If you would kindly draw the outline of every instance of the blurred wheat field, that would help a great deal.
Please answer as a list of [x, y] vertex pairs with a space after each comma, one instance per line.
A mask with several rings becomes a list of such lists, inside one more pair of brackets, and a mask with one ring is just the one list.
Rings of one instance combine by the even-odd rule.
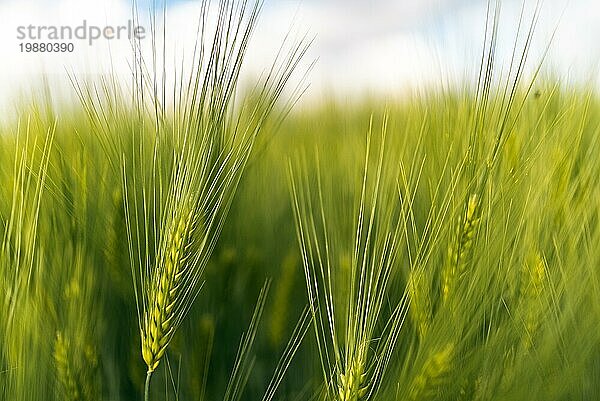
[[[599, 387], [597, 362], [600, 355], [598, 272], [600, 254], [598, 250], [600, 199], [598, 146], [600, 103], [594, 94], [549, 86], [539, 97], [530, 97], [499, 157], [498, 164], [484, 186], [466, 258], [456, 266], [452, 292], [444, 296], [444, 274], [453, 256], [473, 190], [467, 172], [465, 131], [475, 102], [466, 95], [434, 95], [389, 107], [385, 151], [388, 181], [382, 180], [397, 215], [403, 202], [410, 202], [410, 218], [401, 229], [406, 232], [393, 266], [382, 315], [391, 314], [391, 302], [409, 288], [411, 303], [377, 399], [594, 399]], [[76, 115], [58, 120], [35, 111], [8, 135], [2, 135], [2, 172], [3, 283], [2, 379], [3, 399], [138, 399], [143, 382], [143, 362], [140, 357], [120, 177], [111, 168], [100, 145], [89, 135], [87, 119]], [[205, 274], [205, 285], [167, 353], [169, 365], [157, 370], [155, 399], [194, 399], [219, 397], [226, 385], [240, 339], [247, 326], [263, 280], [272, 277], [271, 290], [258, 332], [253, 365], [244, 399], [258, 398], [306, 302], [301, 254], [297, 246], [287, 175], [288, 160], [304, 153], [307, 175], [321, 173], [325, 211], [335, 232], [331, 238], [340, 247], [332, 263], [335, 278], [342, 283], [352, 257], [353, 244], [344, 237], [351, 232], [360, 184], [366, 137], [374, 105], [344, 109], [332, 104], [294, 114], [253, 155]], [[277, 397], [289, 398], [318, 396], [323, 385], [312, 330], [299, 350]], [[373, 116], [373, 142], [377, 142], [384, 111]]]
[[299, 109], [290, 108], [302, 88], [284, 98], [308, 44], [293, 44], [275, 63], [271, 73], [248, 92], [238, 88], [239, 74], [261, 3], [221, 1], [212, 51], [193, 61], [189, 81], [168, 105], [160, 70], [148, 73], [140, 57], [134, 66], [134, 96], [128, 99], [110, 78], [92, 86], [73, 80], [81, 103], [60, 111], [40, 100], [22, 108], [17, 120], [0, 131], [0, 298], [0, 400], [316, 400], [339, 401], [402, 400], [594, 400], [600, 391], [600, 99], [595, 89], [565, 85], [558, 80], [522, 78], [528, 50], [517, 45], [507, 74], [495, 69], [496, 14], [490, 11], [479, 81], [475, 88], [424, 90], [393, 102], [378, 98], [345, 105], [331, 101]]

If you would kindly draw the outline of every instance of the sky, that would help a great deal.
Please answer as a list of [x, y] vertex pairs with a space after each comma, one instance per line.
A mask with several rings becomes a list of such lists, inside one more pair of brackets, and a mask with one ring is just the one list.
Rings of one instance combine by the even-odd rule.
[[[265, 0], [265, 5], [249, 51], [246, 72], [248, 78], [266, 71], [286, 35], [296, 39], [306, 34], [314, 40], [304, 66], [315, 63], [305, 82], [310, 85], [305, 101], [333, 94], [342, 97], [357, 97], [367, 94], [395, 95], [425, 87], [451, 84], [473, 79], [477, 71], [483, 42], [487, 0]], [[99, 39], [91, 45], [85, 41], [74, 40], [75, 51], [70, 54], [33, 54], [20, 52], [20, 46], [28, 41], [17, 39], [17, 27], [31, 25], [78, 27], [84, 19], [88, 24], [100, 27], [126, 25], [131, 18], [131, 0], [0, 0], [0, 91], [0, 109], [11, 107], [19, 95], [26, 96], [44, 76], [57, 97], [73, 95], [67, 73], [78, 77], [93, 78], [108, 71], [127, 79], [130, 73], [128, 61], [131, 54], [129, 41]], [[556, 30], [545, 64], [545, 71], [569, 82], [599, 81], [600, 51], [600, 3], [596, 0], [544, 0], [530, 60], [531, 70], [537, 65]], [[172, 0], [167, 3], [167, 44], [170, 59], [179, 59], [193, 50], [200, 1]], [[507, 69], [523, 0], [504, 0], [502, 4], [499, 49], [499, 67]], [[140, 0], [140, 25], [149, 28], [147, 8], [150, 0]], [[525, 21], [531, 18], [535, 0], [525, 0]], [[150, 39], [144, 39], [145, 46], [150, 46]]]

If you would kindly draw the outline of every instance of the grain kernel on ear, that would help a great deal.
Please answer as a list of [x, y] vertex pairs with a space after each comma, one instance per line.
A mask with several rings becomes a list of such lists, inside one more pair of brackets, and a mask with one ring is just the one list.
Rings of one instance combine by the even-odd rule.
[[142, 336], [142, 354], [150, 372], [154, 371], [158, 366], [172, 337], [174, 330], [175, 316], [177, 300], [180, 294], [179, 279], [188, 267], [184, 258], [182, 250], [186, 245], [188, 240], [192, 234], [193, 228], [192, 221], [193, 215], [185, 212], [175, 214], [167, 231], [167, 235], [161, 243], [162, 248], [157, 260], [157, 267], [154, 271], [149, 295], [153, 306], [146, 311]]

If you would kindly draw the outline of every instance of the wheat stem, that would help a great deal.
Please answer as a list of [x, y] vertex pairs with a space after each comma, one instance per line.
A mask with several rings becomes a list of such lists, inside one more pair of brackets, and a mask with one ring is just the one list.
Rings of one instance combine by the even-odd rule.
[[150, 381], [152, 373], [152, 371], [148, 369], [145, 382], [144, 393], [144, 401], [149, 401], [149, 393]]

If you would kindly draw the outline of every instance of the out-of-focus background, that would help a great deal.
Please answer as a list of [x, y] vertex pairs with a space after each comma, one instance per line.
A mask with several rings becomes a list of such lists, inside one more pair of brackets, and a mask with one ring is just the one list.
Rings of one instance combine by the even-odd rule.
[[[344, 0], [267, 0], [247, 60], [247, 76], [254, 76], [265, 71], [286, 34], [293, 39], [306, 34], [315, 40], [307, 61], [317, 61], [307, 78], [311, 86], [303, 100], [309, 102], [327, 95], [346, 98], [368, 94], [400, 96], [407, 91], [427, 86], [454, 85], [473, 80], [477, 73], [484, 39], [485, 23], [488, 4], [487, 0], [376, 0], [372, 1]], [[67, 74], [90, 75], [110, 71], [128, 79], [131, 49], [129, 40], [98, 40], [90, 46], [85, 40], [74, 40], [75, 50], [72, 54], [35, 55], [20, 53], [17, 26], [78, 26], [84, 21], [101, 27], [124, 25], [131, 19], [133, 2], [129, 0], [94, 1], [90, 0], [1, 0], [0, 8], [0, 107], [6, 108], [20, 94], [29, 90], [39, 82], [42, 74], [46, 74], [50, 85], [64, 88], [62, 96], [70, 96]], [[533, 44], [531, 70], [538, 64], [556, 29], [556, 35], [548, 52], [545, 73], [572, 83], [597, 81], [600, 47], [595, 42], [600, 35], [600, 3], [593, 0], [547, 0], [541, 2], [542, 10]], [[166, 32], [169, 60], [181, 60], [192, 53], [201, 1], [167, 1]], [[502, 5], [499, 50], [500, 60], [509, 60], [523, 5], [522, 0], [505, 0]], [[162, 35], [163, 1], [137, 1], [139, 24], [150, 31], [150, 9], [155, 8], [158, 29]], [[525, 1], [523, 31], [527, 28], [537, 1]], [[150, 34], [142, 43], [148, 53], [151, 46]]]

